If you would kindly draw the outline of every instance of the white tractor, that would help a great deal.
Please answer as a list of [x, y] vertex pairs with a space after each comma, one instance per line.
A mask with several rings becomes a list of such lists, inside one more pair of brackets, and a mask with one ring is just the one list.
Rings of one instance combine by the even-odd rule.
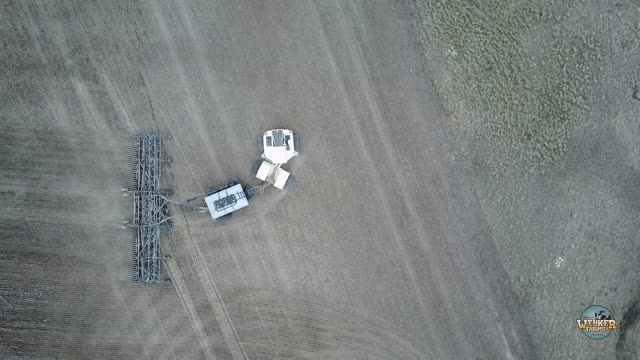
[[263, 187], [274, 185], [276, 188], [287, 191], [291, 190], [294, 182], [294, 176], [280, 167], [285, 164], [292, 158], [299, 155], [301, 151], [301, 147], [300, 138], [288, 129], [274, 129], [265, 132], [262, 136], [258, 138], [257, 145], [258, 151], [261, 155], [262, 160], [259, 160], [253, 165], [252, 172], [257, 178], [264, 182]]
[[[135, 155], [134, 190], [122, 189], [122, 195], [134, 195], [134, 221], [124, 221], [122, 228], [141, 228], [145, 226], [156, 226], [169, 227], [171, 219], [175, 217], [209, 212], [213, 220], [222, 221], [229, 219], [233, 212], [249, 206], [249, 200], [257, 193], [272, 185], [279, 189], [287, 191], [292, 189], [294, 177], [287, 171], [282, 168], [290, 159], [300, 154], [300, 138], [289, 129], [274, 129], [265, 132], [258, 140], [258, 148], [261, 158], [253, 166], [252, 173], [264, 183], [255, 187], [244, 187], [236, 178], [224, 186], [209, 188], [206, 193], [182, 202], [170, 199], [171, 192], [166, 190], [160, 191], [160, 167], [170, 161], [166, 158], [161, 158], [161, 139], [169, 137], [151, 133], [145, 133], [135, 137]], [[168, 203], [189, 210], [169, 216]], [[191, 202], [203, 197], [206, 206], [195, 205]], [[152, 203], [153, 207], [140, 205]], [[142, 210], [149, 212], [143, 214]]]
[[249, 200], [257, 193], [272, 185], [279, 189], [287, 191], [291, 189], [295, 178], [287, 171], [280, 167], [285, 164], [292, 158], [300, 154], [300, 138], [290, 130], [284, 129], [274, 129], [266, 132], [259, 138], [257, 146], [262, 159], [255, 162], [251, 172], [264, 183], [255, 187], [243, 187], [239, 180], [234, 180], [225, 186], [210, 188], [204, 195], [204, 199], [213, 220], [222, 221], [229, 219], [235, 211], [248, 206]]

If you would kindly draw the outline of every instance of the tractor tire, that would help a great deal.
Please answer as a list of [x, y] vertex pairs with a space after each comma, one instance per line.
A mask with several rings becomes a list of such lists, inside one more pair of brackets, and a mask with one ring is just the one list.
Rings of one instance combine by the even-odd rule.
[[301, 145], [300, 136], [298, 135], [294, 135], [294, 150], [299, 154], [301, 154], [302, 150], [301, 149]]
[[251, 169], [251, 174], [252, 172], [253, 176], [257, 176], [257, 174], [262, 163], [262, 160], [258, 160], [254, 162]]
[[218, 187], [210, 187], [205, 194], [205, 197], [209, 196], [219, 191], [221, 189]]
[[245, 196], [246, 200], [249, 201], [255, 194], [255, 189], [251, 188], [246, 188], [245, 190], [244, 188]]
[[230, 220], [233, 214], [234, 213], [229, 213], [216, 219], [216, 221], [222, 223], [226, 222]]
[[286, 192], [290, 192], [292, 189], [295, 182], [295, 177], [292, 175], [290, 175], [285, 184], [283, 188], [284, 191]]
[[261, 155], [264, 153], [264, 147], [263, 138], [261, 135], [257, 140], [257, 150], [260, 156]]

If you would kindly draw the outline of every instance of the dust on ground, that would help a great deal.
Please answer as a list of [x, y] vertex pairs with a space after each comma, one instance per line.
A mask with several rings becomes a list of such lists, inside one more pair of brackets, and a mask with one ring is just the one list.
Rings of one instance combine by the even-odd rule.
[[[533, 325], [529, 327], [535, 345], [544, 359], [585, 358], [596, 354], [604, 358], [630, 359], [638, 356], [637, 347], [632, 344], [638, 333], [637, 317], [640, 252], [638, 216], [640, 212], [640, 102], [638, 98], [640, 51], [640, 4], [632, 1], [603, 2], [599, 1], [442, 1], [418, 0], [417, 9], [426, 67], [434, 76], [434, 82], [450, 117], [449, 129], [456, 140], [458, 153], [472, 173], [475, 187], [507, 271]], [[621, 329], [602, 342], [588, 341], [574, 326], [582, 309], [592, 304], [608, 306], [622, 323]]]
[[[4, 208], [0, 215], [2, 249], [7, 251], [0, 268], [8, 279], [0, 285], [13, 307], [0, 324], [7, 324], [0, 334], [0, 354], [5, 357], [57, 358], [252, 359], [328, 359], [521, 358], [533, 353], [512, 288], [467, 175], [451, 155], [441, 104], [421, 67], [422, 60], [410, 1], [285, 1], [253, 2], [193, 0], [127, 1], [100, 2], [5, 1], [0, 4], [0, 106], [1, 132], [8, 134], [0, 161]], [[119, 195], [120, 189], [131, 184], [129, 140], [135, 130], [157, 130], [173, 135], [165, 149], [173, 160], [165, 178], [176, 199], [188, 199], [235, 176], [250, 182], [249, 165], [256, 159], [255, 140], [260, 131], [285, 125], [303, 136], [305, 154], [290, 164], [297, 181], [293, 192], [284, 196], [271, 191], [222, 226], [205, 217], [177, 219], [162, 243], [171, 286], [135, 286], [130, 283], [131, 238], [118, 227], [130, 214], [130, 204]]]

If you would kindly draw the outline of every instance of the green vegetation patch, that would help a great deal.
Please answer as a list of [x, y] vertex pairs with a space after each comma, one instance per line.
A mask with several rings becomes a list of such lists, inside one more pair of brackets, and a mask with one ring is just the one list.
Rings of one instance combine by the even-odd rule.
[[[446, 75], [436, 74], [436, 84], [447, 100], [446, 106], [454, 119], [454, 127], [470, 141], [472, 153], [490, 154], [483, 158], [483, 165], [488, 165], [491, 170], [505, 170], [516, 165], [523, 165], [530, 171], [542, 172], [566, 153], [568, 130], [577, 121], [581, 121], [587, 107], [590, 66], [599, 58], [593, 34], [580, 33], [574, 23], [570, 32], [565, 22], [574, 6], [580, 6], [566, 1], [528, 1], [494, 0], [489, 1], [465, 0], [418, 0], [423, 42], [433, 38], [446, 52], [446, 64], [443, 69]], [[425, 43], [425, 49], [432, 49], [435, 44]], [[466, 114], [455, 113], [461, 111], [460, 101]], [[456, 119], [465, 116], [465, 120]]]

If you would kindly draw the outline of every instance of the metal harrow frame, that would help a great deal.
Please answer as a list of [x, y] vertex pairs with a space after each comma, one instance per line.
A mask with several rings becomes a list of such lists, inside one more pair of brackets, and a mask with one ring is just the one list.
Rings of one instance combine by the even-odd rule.
[[162, 256], [160, 247], [161, 231], [171, 227], [167, 197], [171, 195], [169, 191], [161, 189], [162, 166], [169, 162], [169, 158], [163, 158], [162, 147], [162, 140], [170, 136], [151, 133], [143, 133], [134, 135], [134, 170], [133, 191], [126, 191], [126, 195], [133, 194], [134, 215], [133, 220], [124, 226], [133, 228], [133, 281], [137, 282], [162, 284], [168, 281], [161, 278], [161, 261], [167, 258]]

